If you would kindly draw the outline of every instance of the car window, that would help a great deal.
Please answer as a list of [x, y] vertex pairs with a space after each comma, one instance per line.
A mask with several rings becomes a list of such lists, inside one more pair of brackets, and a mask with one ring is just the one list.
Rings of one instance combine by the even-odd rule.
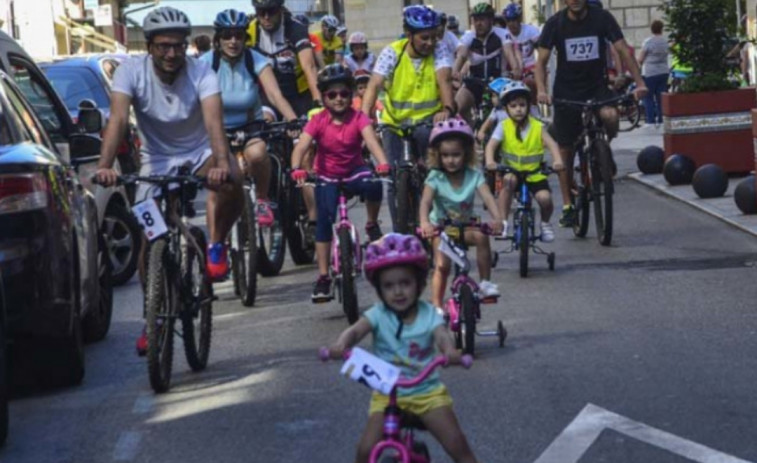
[[120, 62], [114, 59], [103, 59], [100, 63], [101, 69], [103, 73], [110, 83], [112, 82], [113, 76], [117, 68], [120, 64]]
[[17, 126], [19, 122], [15, 120], [16, 118], [14, 114], [7, 108], [0, 106], [0, 145], [2, 146], [15, 144], [11, 131], [10, 124], [16, 123]]
[[51, 66], [44, 69], [45, 73], [55, 89], [62, 98], [70, 113], [74, 115], [78, 113], [79, 102], [84, 99], [88, 99], [94, 101], [99, 108], [104, 109], [108, 108], [110, 103], [108, 94], [104, 86], [104, 82], [99, 79], [95, 73], [88, 68], [83, 67], [61, 66]]
[[32, 142], [45, 146], [52, 149], [52, 143], [47, 137], [43, 128], [38, 124], [38, 120], [34, 117], [33, 109], [24, 100], [22, 95], [6, 81], [3, 79], [2, 84], [3, 90], [19, 120], [22, 131], [28, 138]]
[[25, 97], [31, 104], [45, 129], [56, 143], [67, 141], [63, 122], [60, 115], [56, 111], [54, 101], [54, 97], [46, 87], [39, 81], [44, 78], [34, 70], [33, 65], [20, 56], [9, 55], [9, 60], [11, 65], [14, 69], [13, 76], [16, 83]]

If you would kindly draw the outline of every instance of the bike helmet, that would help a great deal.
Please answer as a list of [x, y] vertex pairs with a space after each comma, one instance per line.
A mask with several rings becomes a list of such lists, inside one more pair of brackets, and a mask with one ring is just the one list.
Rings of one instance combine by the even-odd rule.
[[406, 265], [414, 266], [425, 274], [428, 270], [428, 256], [420, 240], [414, 236], [395, 233], [388, 233], [380, 239], [368, 245], [365, 252], [364, 270], [365, 274], [369, 281], [376, 285], [377, 281], [376, 277], [378, 271], [395, 266]]
[[436, 12], [426, 6], [420, 5], [407, 6], [403, 11], [403, 26], [412, 32], [424, 30], [433, 29], [440, 25], [439, 16]]
[[306, 26], [308, 26], [312, 23], [310, 23], [310, 19], [304, 14], [298, 14], [293, 17], [294, 20]]
[[369, 44], [366, 35], [362, 32], [358, 31], [351, 34], [348, 40], [348, 44], [351, 46], [352, 45], [358, 45], [360, 44], [365, 45]]
[[259, 8], [264, 9], [282, 7], [284, 4], [285, 0], [252, 0], [252, 6], [257, 9]]
[[460, 118], [452, 118], [435, 124], [431, 132], [429, 141], [431, 145], [435, 145], [452, 136], [463, 136], [468, 142], [473, 143], [474, 139], [473, 131], [466, 121]]
[[473, 16], [483, 16], [494, 17], [495, 13], [494, 9], [490, 4], [486, 3], [478, 3], [472, 8], [470, 15]]
[[324, 27], [325, 25], [327, 29], [336, 29], [338, 28], [340, 24], [338, 19], [332, 15], [327, 15], [322, 18], [321, 23]]
[[214, 22], [214, 27], [216, 30], [233, 28], [238, 29], [248, 29], [249, 21], [245, 14], [234, 9], [229, 9], [219, 12]]
[[181, 11], [171, 7], [160, 7], [153, 10], [144, 18], [143, 25], [143, 32], [145, 37], [148, 41], [156, 34], [160, 32], [179, 32], [188, 35], [191, 33], [191, 24], [186, 14]]
[[601, 1], [602, 0], [588, 0], [586, 4], [590, 7], [594, 7], [599, 9], [603, 9], [603, 5]]
[[371, 76], [371, 72], [365, 69], [360, 69], [354, 72], [354, 80], [356, 84], [358, 84], [362, 82], [370, 80]]
[[354, 79], [351, 71], [347, 68], [340, 64], [335, 63], [326, 66], [317, 73], [317, 86], [320, 92], [325, 92], [329, 86], [340, 82], [344, 83], [351, 88], [354, 86]]
[[347, 29], [345, 26], [341, 26], [337, 28], [336, 35], [339, 36], [345, 35], [346, 37]]
[[499, 95], [501, 101], [504, 105], [508, 104], [511, 100], [517, 97], [522, 96], [529, 100], [531, 96], [531, 91], [523, 82], [519, 81], [512, 81], [504, 86], [502, 90]]
[[448, 22], [448, 18], [447, 14], [443, 12], [439, 12], [439, 19], [440, 25], [446, 26], [447, 22]]
[[519, 4], [515, 3], [511, 3], [504, 8], [503, 13], [504, 18], [508, 21], [517, 20], [521, 20], [523, 13], [522, 8]]
[[448, 29], [455, 29], [459, 28], [459, 21], [456, 15], [449, 15], [448, 18], [447, 25]]

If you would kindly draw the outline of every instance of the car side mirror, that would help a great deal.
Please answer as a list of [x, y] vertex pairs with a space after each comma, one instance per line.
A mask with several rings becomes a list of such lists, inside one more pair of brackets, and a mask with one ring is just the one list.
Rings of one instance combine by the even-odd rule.
[[80, 102], [77, 120], [77, 124], [83, 133], [90, 134], [100, 134], [100, 133], [104, 127], [104, 116], [101, 110], [97, 108], [95, 103], [92, 100], [86, 99]]
[[69, 143], [71, 159], [74, 165], [78, 165], [96, 161], [99, 159], [102, 146], [102, 142], [100, 138], [96, 136], [87, 134], [74, 134], [69, 137]]

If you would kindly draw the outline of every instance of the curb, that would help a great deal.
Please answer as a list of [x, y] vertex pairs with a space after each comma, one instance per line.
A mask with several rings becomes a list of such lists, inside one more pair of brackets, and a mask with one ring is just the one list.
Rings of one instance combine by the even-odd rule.
[[673, 193], [668, 189], [664, 187], [643, 179], [642, 176], [645, 174], [639, 173], [633, 173], [626, 176], [626, 177], [652, 189], [658, 191], [671, 198], [673, 198], [692, 207], [708, 214], [736, 228], [753, 236], [757, 237], [757, 229], [753, 229], [733, 220], [728, 218], [717, 212], [700, 204], [688, 200]]

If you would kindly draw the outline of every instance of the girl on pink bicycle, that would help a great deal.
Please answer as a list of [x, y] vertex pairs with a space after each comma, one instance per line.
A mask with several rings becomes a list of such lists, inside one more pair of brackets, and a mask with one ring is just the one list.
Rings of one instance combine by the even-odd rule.
[[[352, 73], [342, 65], [332, 64], [322, 69], [317, 75], [318, 87], [324, 97], [324, 103], [326, 110], [314, 115], [304, 128], [299, 140], [292, 153], [292, 179], [299, 184], [304, 184], [308, 173], [301, 167], [303, 158], [314, 142], [317, 146], [314, 168], [317, 175], [329, 179], [357, 178], [347, 185], [351, 193], [360, 195], [365, 199], [368, 219], [366, 226], [366, 233], [371, 241], [378, 239], [382, 234], [378, 224], [378, 219], [382, 198], [382, 183], [361, 181], [371, 174], [362, 157], [362, 146], [363, 140], [377, 161], [376, 174], [389, 175], [390, 168], [371, 121], [365, 114], [351, 108], [354, 84]], [[312, 296], [313, 302], [322, 302], [332, 299], [332, 283], [328, 273], [330, 248], [333, 235], [332, 226], [335, 218], [338, 200], [338, 187], [334, 184], [316, 186], [315, 192], [318, 210], [316, 228], [316, 255], [319, 273]]]
[[[401, 368], [403, 377], [415, 377], [433, 360], [438, 350], [449, 357], [450, 363], [460, 363], [461, 357], [440, 313], [429, 303], [419, 299], [427, 279], [427, 255], [420, 240], [413, 236], [390, 233], [367, 247], [364, 267], [366, 276], [374, 286], [381, 301], [365, 312], [357, 322], [342, 333], [329, 350], [332, 356], [338, 356], [358, 343], [369, 333], [373, 333], [373, 350], [375, 355]], [[454, 414], [451, 397], [435, 372], [419, 385], [412, 388], [398, 390], [398, 404], [401, 409], [418, 416], [428, 430], [439, 442], [454, 461], [460, 463], [472, 463], [476, 460]], [[374, 392], [370, 404], [370, 415], [358, 447], [356, 462], [368, 463], [373, 447], [382, 440], [385, 409], [389, 400], [387, 396]]]
[[[494, 197], [485, 182], [484, 176], [476, 167], [476, 157], [474, 151], [474, 135], [469, 125], [463, 119], [450, 119], [436, 124], [431, 132], [428, 165], [433, 169], [426, 178], [419, 209], [421, 230], [424, 238], [433, 238], [435, 270], [432, 282], [432, 303], [437, 307], [443, 307], [443, 301], [446, 285], [451, 269], [451, 260], [438, 249], [441, 241], [437, 234], [437, 227], [446, 218], [462, 222], [470, 221], [473, 217], [475, 194], [479, 194], [491, 215], [493, 233], [500, 234], [503, 226]], [[476, 247], [478, 268], [481, 281], [479, 285], [481, 299], [495, 298], [500, 295], [497, 285], [490, 281], [491, 265], [491, 251], [489, 237], [479, 230], [470, 229], [465, 232], [465, 244]]]

